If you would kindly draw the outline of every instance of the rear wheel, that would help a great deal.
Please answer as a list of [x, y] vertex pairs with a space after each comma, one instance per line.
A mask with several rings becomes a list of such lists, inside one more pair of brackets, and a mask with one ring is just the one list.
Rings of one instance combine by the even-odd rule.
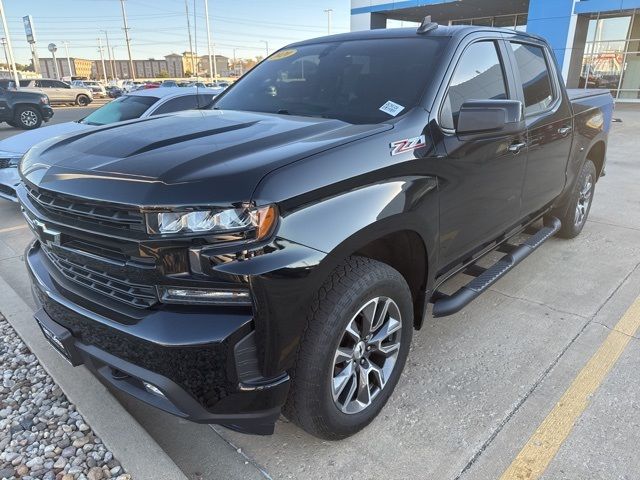
[[21, 106], [17, 108], [14, 117], [14, 121], [17, 127], [19, 128], [28, 130], [37, 128], [41, 126], [43, 120], [42, 115], [38, 109], [32, 106], [25, 105], [27, 106]]
[[596, 168], [594, 164], [591, 160], [587, 159], [584, 164], [578, 177], [574, 189], [570, 202], [565, 214], [559, 217], [563, 225], [557, 235], [563, 238], [573, 238], [580, 234], [585, 224], [589, 214], [592, 203], [597, 176]]
[[86, 106], [90, 103], [90, 99], [89, 98], [87, 95], [82, 95], [82, 94], [77, 96], [76, 103], [79, 106]]
[[356, 433], [370, 423], [385, 405], [395, 387], [406, 361], [413, 330], [413, 309], [410, 289], [401, 274], [386, 264], [362, 257], [351, 257], [337, 268], [321, 288], [313, 305], [308, 327], [300, 346], [296, 364], [291, 373], [292, 382], [288, 400], [284, 410], [285, 415], [312, 435], [329, 440], [341, 439]]

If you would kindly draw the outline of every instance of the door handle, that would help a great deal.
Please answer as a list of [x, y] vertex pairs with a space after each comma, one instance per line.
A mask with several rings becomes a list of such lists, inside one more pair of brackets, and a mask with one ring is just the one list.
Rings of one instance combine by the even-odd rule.
[[572, 128], [573, 127], [568, 126], [567, 127], [563, 127], [558, 129], [558, 133], [563, 136], [565, 136], [571, 132]]
[[514, 143], [509, 145], [508, 150], [513, 153], [515, 154], [519, 153], [522, 149], [526, 147], [528, 145], [527, 144], [523, 142], [521, 143]]

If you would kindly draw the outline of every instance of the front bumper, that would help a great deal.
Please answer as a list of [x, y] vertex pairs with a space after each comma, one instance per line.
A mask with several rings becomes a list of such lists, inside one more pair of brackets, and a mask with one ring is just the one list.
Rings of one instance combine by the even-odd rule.
[[[41, 308], [35, 317], [46, 332], [69, 332], [66, 344], [73, 364], [83, 363], [103, 382], [156, 407], [183, 418], [202, 423], [215, 423], [251, 433], [270, 434], [290, 387], [287, 373], [264, 379], [259, 372], [252, 317], [248, 313], [180, 306], [144, 311], [135, 321], [114, 319], [114, 312], [99, 307], [91, 310], [80, 304], [79, 291], [63, 277], [59, 278], [37, 240], [26, 250], [25, 259], [31, 277], [34, 297]], [[160, 394], [145, 386], [145, 382], [160, 390]]]
[[0, 197], [17, 203], [16, 187], [20, 184], [20, 178], [17, 167], [8, 167], [0, 169]]
[[41, 107], [43, 119], [43, 121], [47, 122], [54, 116], [54, 112], [53, 108], [49, 105], [45, 105]]

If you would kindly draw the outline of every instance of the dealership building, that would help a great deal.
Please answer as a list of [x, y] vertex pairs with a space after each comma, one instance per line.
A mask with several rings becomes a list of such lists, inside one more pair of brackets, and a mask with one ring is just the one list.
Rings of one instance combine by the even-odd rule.
[[399, 27], [412, 25], [428, 15], [441, 25], [472, 25], [501, 27], [524, 31], [543, 36], [552, 46], [568, 87], [608, 88], [619, 102], [640, 102], [640, 0], [398, 0], [351, 0], [351, 30], [358, 30]]

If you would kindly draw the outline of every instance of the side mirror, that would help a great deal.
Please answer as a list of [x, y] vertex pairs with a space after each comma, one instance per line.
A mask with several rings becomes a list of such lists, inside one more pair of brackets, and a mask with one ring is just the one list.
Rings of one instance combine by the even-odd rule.
[[456, 131], [458, 135], [483, 135], [508, 134], [522, 132], [525, 128], [523, 102], [511, 100], [472, 100], [466, 102], [462, 105], [459, 113]]

